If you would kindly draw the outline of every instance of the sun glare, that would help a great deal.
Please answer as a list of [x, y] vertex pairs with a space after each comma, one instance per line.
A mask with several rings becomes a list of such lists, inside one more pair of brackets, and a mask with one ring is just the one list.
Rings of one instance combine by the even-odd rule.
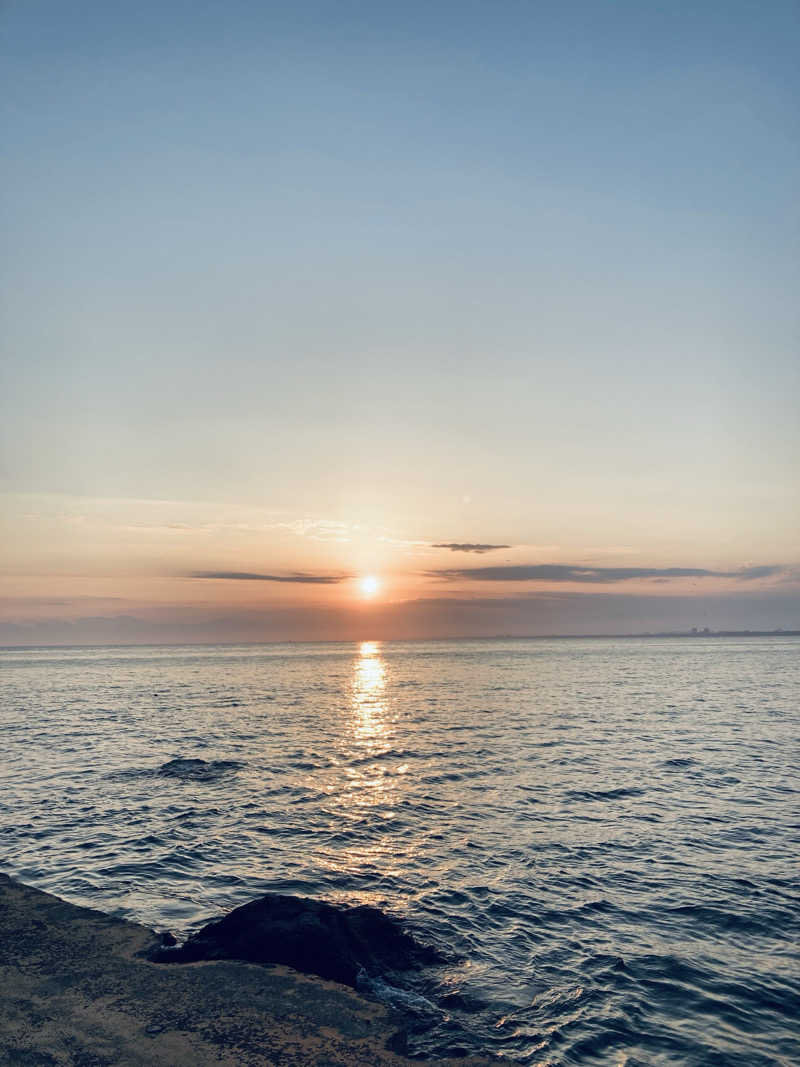
[[365, 597], [372, 597], [380, 590], [380, 581], [376, 576], [372, 575], [363, 576], [359, 581], [359, 587], [361, 594]]

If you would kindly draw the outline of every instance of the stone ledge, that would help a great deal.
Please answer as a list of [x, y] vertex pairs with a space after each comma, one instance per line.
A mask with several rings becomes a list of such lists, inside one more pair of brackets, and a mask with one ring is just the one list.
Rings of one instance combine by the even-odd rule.
[[[235, 961], [201, 962], [165, 967], [146, 958], [158, 948], [159, 938], [145, 927], [71, 904], [0, 874], [0, 1063], [48, 1067], [137, 1067], [141, 1065], [259, 1067], [397, 1067], [414, 1063], [395, 1050], [403, 1046], [397, 1020], [384, 1006], [368, 1001], [349, 988], [279, 966], [267, 967]], [[436, 1061], [442, 1067], [482, 1067], [496, 1060], [473, 1058]]]

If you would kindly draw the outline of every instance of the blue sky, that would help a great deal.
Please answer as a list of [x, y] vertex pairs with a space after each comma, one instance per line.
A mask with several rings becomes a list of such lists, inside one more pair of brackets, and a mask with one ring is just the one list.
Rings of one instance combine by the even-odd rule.
[[[798, 170], [798, 8], [796, 4], [525, 3], [61, 4], [30, 2], [3, 5], [0, 22], [5, 169], [0, 486], [10, 619], [59, 581], [65, 598], [112, 594], [136, 615], [148, 607], [118, 583], [150, 581], [162, 612], [187, 610], [177, 576], [198, 571], [385, 571], [396, 599], [424, 597], [431, 543], [484, 542], [511, 545], [507, 565], [686, 567], [723, 571], [798, 563]], [[339, 539], [308, 536], [315, 524], [339, 524]], [[260, 588], [265, 612], [278, 593]]]

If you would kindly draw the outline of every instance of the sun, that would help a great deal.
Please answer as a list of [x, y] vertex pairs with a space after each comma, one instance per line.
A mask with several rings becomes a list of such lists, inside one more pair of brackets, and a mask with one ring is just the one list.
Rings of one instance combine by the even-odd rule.
[[379, 592], [381, 583], [377, 577], [373, 575], [366, 575], [359, 579], [359, 588], [363, 597], [371, 597], [375, 595]]

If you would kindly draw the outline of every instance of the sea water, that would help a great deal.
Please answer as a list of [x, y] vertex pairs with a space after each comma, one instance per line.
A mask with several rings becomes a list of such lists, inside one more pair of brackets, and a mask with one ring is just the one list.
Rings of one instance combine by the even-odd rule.
[[[0, 867], [60, 896], [182, 935], [263, 892], [278, 891], [379, 906], [449, 954], [450, 962], [410, 979], [402, 994], [434, 1006], [411, 1035], [414, 1053], [490, 1051], [521, 1063], [545, 1065], [800, 1064], [798, 938], [800, 919], [798, 832], [800, 825], [800, 639], [779, 637], [480, 641], [147, 648], [0, 650]], [[373, 975], [372, 989], [388, 988], [382, 976]]]

